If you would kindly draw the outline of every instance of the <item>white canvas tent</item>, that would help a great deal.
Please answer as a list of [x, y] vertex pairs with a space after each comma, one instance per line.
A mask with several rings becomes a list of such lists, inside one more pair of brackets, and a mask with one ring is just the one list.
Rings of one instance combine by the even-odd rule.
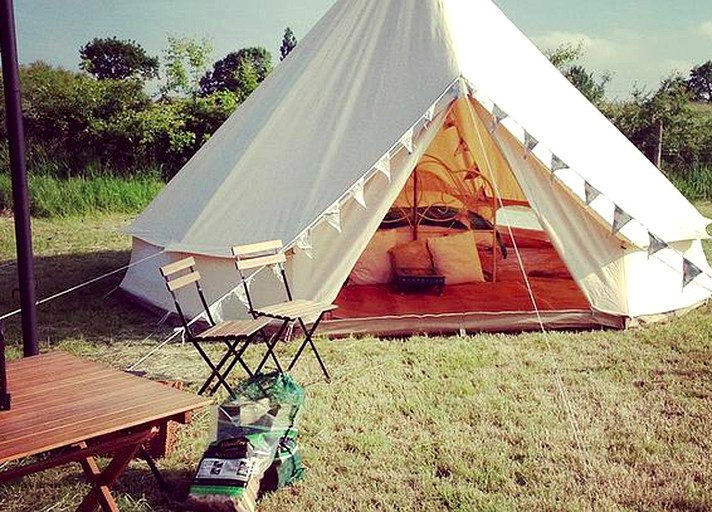
[[[504, 330], [534, 327], [541, 320], [552, 326], [625, 325], [631, 320], [652, 318], [698, 305], [709, 297], [712, 286], [711, 272], [701, 248], [708, 222], [637, 149], [550, 64], [546, 59], [490, 0], [338, 0], [289, 56], [207, 142], [128, 229], [133, 238], [133, 263], [120, 287], [145, 303], [167, 310], [173, 307], [156, 268], [187, 254], [195, 254], [205, 287], [218, 315], [246, 314], [229, 250], [232, 245], [279, 238], [290, 248], [288, 268], [295, 296], [332, 302], [342, 293], [345, 281], [391, 208], [404, 194], [417, 166], [434, 154], [459, 161], [446, 167], [474, 168], [487, 178], [494, 210], [512, 203], [528, 206], [585, 305], [540, 309], [526, 277], [529, 305], [504, 305], [496, 311], [428, 309], [425, 304], [438, 302], [438, 296], [428, 294], [417, 311], [387, 311], [325, 322], [324, 329], [396, 333], [421, 330], [492, 329]], [[268, 300], [276, 288], [273, 274], [261, 271], [249, 283], [259, 300]], [[504, 225], [497, 230], [511, 234], [510, 263], [518, 258], [515, 235]], [[447, 149], [448, 129], [457, 126], [455, 150]], [[496, 294], [500, 282], [490, 282], [487, 293]], [[493, 223], [500, 222], [496, 211], [490, 211]]]

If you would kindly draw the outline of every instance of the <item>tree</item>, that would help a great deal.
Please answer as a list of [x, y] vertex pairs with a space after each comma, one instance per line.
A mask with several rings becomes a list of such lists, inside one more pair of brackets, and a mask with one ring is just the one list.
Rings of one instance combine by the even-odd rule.
[[563, 73], [566, 69], [579, 59], [583, 54], [583, 44], [579, 42], [578, 44], [566, 43], [561, 44], [556, 48], [552, 50], [550, 49], [543, 52], [552, 64]]
[[569, 43], [565, 43], [553, 50], [549, 50], [544, 52], [547, 57], [554, 66], [592, 103], [598, 107], [602, 106], [605, 95], [605, 90], [612, 77], [608, 72], [602, 74], [600, 78], [596, 78], [593, 72], [590, 72], [581, 65], [575, 63], [583, 56], [583, 47], [582, 43], [575, 44]]
[[115, 37], [109, 38], [95, 38], [80, 48], [79, 52], [81, 57], [80, 68], [100, 79], [115, 79], [119, 80], [132, 77], [148, 79], [157, 77], [159, 66], [158, 58], [149, 56], [139, 44], [132, 40], [120, 40]]
[[658, 90], [653, 92], [637, 89], [633, 92], [631, 100], [607, 105], [604, 111], [611, 121], [652, 161], [661, 167], [683, 175], [694, 166], [705, 162], [705, 147], [706, 135], [702, 119], [693, 112], [690, 94], [684, 78], [679, 75], [672, 75], [662, 80]]
[[710, 60], [701, 65], [693, 67], [687, 80], [686, 83], [695, 100], [703, 102], [712, 103], [712, 60]]
[[[138, 79], [114, 80], [96, 80], [86, 73], [74, 72], [38, 62], [20, 68], [23, 96], [23, 114], [30, 163], [34, 154], [40, 155], [44, 168], [59, 173], [82, 173], [89, 164], [96, 163], [109, 166], [117, 170], [123, 170], [133, 165], [136, 157], [133, 138], [136, 134], [131, 125], [131, 121], [139, 113], [150, 106], [150, 100], [143, 90], [143, 84]], [[45, 165], [50, 161], [55, 165]]]
[[605, 88], [611, 79], [611, 75], [605, 72], [600, 78], [596, 79], [593, 73], [589, 72], [581, 65], [572, 65], [566, 70], [564, 74], [569, 81], [592, 103], [597, 106], [601, 104], [604, 99], [605, 93]]
[[208, 39], [197, 40], [189, 38], [180, 38], [168, 35], [168, 47], [164, 52], [165, 83], [161, 87], [161, 93], [166, 97], [172, 94], [189, 97], [196, 97], [200, 90], [201, 77], [206, 71], [212, 52], [212, 47]]
[[[200, 80], [200, 91], [203, 96], [220, 91], [231, 91], [244, 99], [252, 92], [251, 81], [251, 76], [240, 76], [240, 73], [251, 73], [250, 66], [256, 74], [257, 84], [261, 83], [272, 70], [271, 55], [267, 50], [261, 47], [242, 48], [236, 52], [232, 52], [213, 64], [213, 69], [205, 74]], [[243, 62], [249, 63], [250, 67], [245, 66]]]
[[241, 103], [256, 89], [260, 82], [257, 71], [249, 60], [244, 59], [239, 63], [236, 75], [236, 90], [234, 94], [237, 98], [239, 103]]
[[281, 56], [280, 60], [284, 60], [291, 51], [295, 48], [297, 44], [297, 40], [293, 32], [290, 27], [286, 27], [282, 40], [280, 48], [280, 52]]

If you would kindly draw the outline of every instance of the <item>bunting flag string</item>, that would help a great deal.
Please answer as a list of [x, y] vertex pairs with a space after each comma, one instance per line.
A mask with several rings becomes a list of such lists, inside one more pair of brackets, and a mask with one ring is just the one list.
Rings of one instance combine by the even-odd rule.
[[[246, 309], [250, 310], [249, 303], [245, 289], [245, 287], [241, 284], [235, 288], [235, 295], [240, 302]], [[249, 290], [251, 283], [251, 279], [248, 278], [245, 283]]]
[[588, 181], [584, 181], [585, 195], [585, 203], [588, 207], [595, 199], [601, 195], [601, 192], [590, 184]]
[[296, 241], [296, 246], [305, 253], [308, 258], [312, 260], [313, 254], [313, 248], [311, 232], [310, 230], [306, 230]]
[[341, 226], [341, 220], [340, 207], [339, 203], [336, 203], [326, 211], [324, 217], [329, 226], [330, 226], [339, 233], [343, 232], [342, 231]]
[[648, 233], [649, 237], [648, 256], [649, 257], [658, 252], [668, 247], [668, 244], [658, 237], [649, 232]]
[[470, 81], [465, 79], [465, 83], [468, 93], [470, 97], [474, 97], [477, 93], [477, 91], [474, 86]]
[[683, 280], [682, 285], [683, 289], [689, 284], [698, 276], [702, 273], [702, 270], [700, 269], [693, 263], [686, 258], [683, 257]]
[[462, 137], [455, 151], [454, 156], [459, 156], [457, 155], [463, 154], [470, 151], [469, 145], [467, 143]]
[[552, 158], [550, 167], [553, 173], [554, 172], [569, 168], [569, 166], [555, 154], [552, 154]]
[[406, 132], [406, 133], [401, 140], [401, 144], [405, 147], [409, 154], [412, 154], [414, 149], [413, 144], [413, 133], [412, 129], [411, 129]]
[[612, 233], [615, 234], [619, 232], [622, 228], [632, 220], [632, 216], [631, 216], [620, 208], [618, 205], [615, 205], [614, 215], [612, 227]]
[[497, 127], [501, 122], [503, 120], [508, 117], [507, 113], [502, 110], [499, 106], [495, 104], [493, 108], [492, 114], [494, 117], [493, 122], [490, 128], [490, 132], [491, 134], [495, 132]]
[[360, 204], [364, 208], [368, 208], [365, 200], [364, 190], [365, 184], [365, 179], [361, 178], [353, 187], [353, 196], [354, 200]]
[[526, 159], [528, 156], [535, 148], [538, 145], [539, 141], [535, 138], [527, 131], [525, 129], [524, 134], [524, 141], [525, 149], [524, 158]]
[[391, 181], [391, 168], [390, 159], [387, 154], [386, 156], [377, 162], [374, 167], [375, 169], [386, 177], [389, 182]]
[[[656, 236], [646, 228], [643, 224], [614, 203], [614, 217], [612, 223], [612, 234], [616, 235], [625, 225], [634, 220], [644, 229], [648, 231], [649, 241], [647, 249], [649, 257], [665, 249], [671, 249], [680, 254], [683, 260], [683, 288], [693, 281], [697, 277], [702, 274], [712, 280], [712, 274], [702, 270], [684, 257], [684, 253], [672, 247], [662, 239]], [[493, 117], [489, 132], [493, 135], [500, 122], [510, 116], [495, 103], [484, 95], [480, 95], [479, 101], [490, 102], [493, 106], [491, 113]], [[594, 187], [579, 173], [572, 169], [584, 181], [586, 206], [590, 205], [597, 197], [606, 195]], [[560, 170], [571, 169], [569, 165], [551, 151], [551, 161], [549, 167], [552, 173], [552, 178], [556, 177], [555, 173]], [[521, 127], [524, 132], [524, 139], [523, 143], [525, 150], [524, 158], [526, 158], [540, 142], [531, 136], [524, 127]], [[473, 85], [466, 81], [468, 89], [473, 97], [478, 95]], [[444, 125], [447, 129], [450, 125], [448, 118]], [[564, 182], [565, 186], [571, 187]]]
[[428, 122], [432, 122], [435, 116], [435, 112], [436, 104], [432, 104], [427, 110], [425, 114], [424, 115], [424, 119]]
[[278, 264], [274, 264], [270, 265], [271, 268], [274, 275], [283, 283], [284, 279], [282, 274], [282, 270], [281, 263], [276, 263]]

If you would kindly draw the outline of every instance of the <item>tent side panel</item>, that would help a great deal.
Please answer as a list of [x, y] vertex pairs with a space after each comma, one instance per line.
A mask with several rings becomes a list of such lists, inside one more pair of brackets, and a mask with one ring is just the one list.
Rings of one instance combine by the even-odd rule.
[[[626, 273], [629, 291], [630, 317], [637, 317], [661, 314], [686, 308], [707, 300], [712, 292], [712, 272], [707, 262], [699, 240], [670, 243], [670, 248], [660, 251], [649, 257], [646, 249], [631, 251], [625, 257]], [[683, 257], [689, 260], [704, 272], [683, 288]]]

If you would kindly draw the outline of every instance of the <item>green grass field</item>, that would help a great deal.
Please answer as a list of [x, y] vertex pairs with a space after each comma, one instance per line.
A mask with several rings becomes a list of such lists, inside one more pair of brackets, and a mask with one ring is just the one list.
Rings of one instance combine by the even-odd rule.
[[[481, 334], [462, 337], [415, 337], [397, 340], [319, 338], [318, 345], [334, 378], [330, 385], [321, 380], [317, 364], [307, 353], [293, 373], [308, 393], [299, 438], [308, 474], [296, 486], [262, 497], [260, 511], [422, 511], [609, 510], [712, 511], [712, 460], [709, 455], [712, 418], [712, 313], [708, 305], [678, 319], [629, 331], [561, 332], [508, 335]], [[60, 349], [123, 369], [133, 364], [171, 332], [152, 316], [123, 301], [115, 289], [121, 277], [116, 275], [39, 308], [41, 350]], [[119, 231], [129, 216], [107, 215], [33, 221], [39, 298], [46, 297], [127, 263], [129, 239]], [[159, 463], [175, 492], [164, 497], [143, 462], [135, 462], [123, 476], [116, 491], [122, 511], [181, 511], [190, 479], [209, 437], [212, 412], [204, 411], [181, 431], [175, 454]], [[74, 510], [86, 488], [77, 465], [24, 478], [0, 488], [0, 509], [4, 512]], [[150, 376], [185, 380], [193, 391], [206, 372], [192, 348], [178, 342], [169, 344], [141, 366]], [[11, 219], [0, 218], [0, 315], [17, 307]], [[13, 358], [20, 356], [18, 319], [13, 317], [6, 325]], [[712, 206], [701, 204], [704, 213], [712, 214]], [[250, 348], [253, 359], [259, 356], [258, 346]]]

